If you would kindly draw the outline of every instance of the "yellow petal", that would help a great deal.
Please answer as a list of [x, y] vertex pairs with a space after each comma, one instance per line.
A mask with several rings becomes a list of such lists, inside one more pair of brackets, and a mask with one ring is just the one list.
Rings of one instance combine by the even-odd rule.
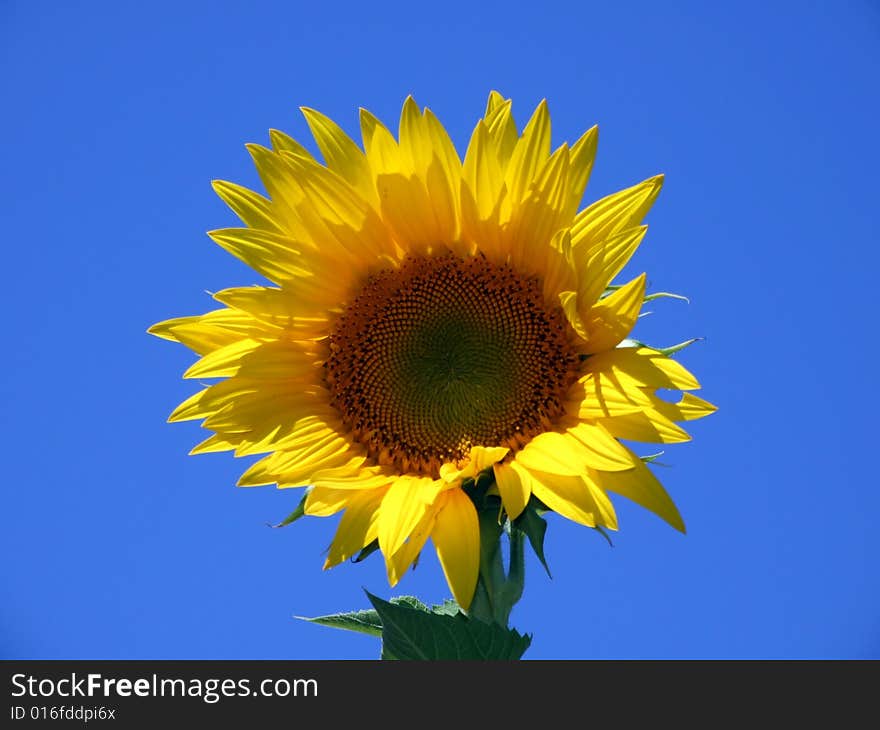
[[580, 349], [582, 353], [591, 354], [614, 348], [632, 331], [642, 306], [645, 292], [646, 274], [642, 274], [600, 301], [588, 310], [584, 318], [589, 335], [588, 343]]
[[516, 146], [519, 137], [515, 122], [512, 115], [512, 107], [511, 100], [502, 100], [491, 110], [487, 109], [484, 120], [488, 135], [502, 170], [505, 170]]
[[279, 284], [300, 278], [312, 276], [308, 260], [301, 256], [302, 246], [286, 235], [272, 232], [247, 228], [230, 228], [210, 231], [208, 234], [214, 242], [272, 281]]
[[577, 248], [589, 248], [625, 230], [639, 226], [659, 193], [663, 182], [663, 175], [657, 175], [634, 186], [600, 199], [578, 214], [572, 226], [572, 235], [573, 245]]
[[651, 399], [632, 381], [627, 380], [623, 381], [613, 376], [607, 377], [602, 373], [593, 373], [586, 376], [569, 391], [568, 397], [578, 401], [575, 412], [579, 418], [594, 419], [626, 414], [636, 412], [651, 406]]
[[[433, 528], [440, 500], [432, 504], [428, 505], [422, 517], [414, 527], [408, 538], [398, 550], [391, 555], [383, 552], [385, 556], [386, 568], [389, 582], [392, 587], [399, 581], [423, 548]], [[377, 521], [377, 528], [381, 528], [381, 522]]]
[[324, 569], [332, 567], [352, 557], [372, 541], [371, 534], [375, 529], [378, 515], [378, 510], [385, 492], [384, 489], [360, 491], [352, 494], [340, 521], [324, 565]]
[[254, 351], [264, 343], [249, 338], [239, 340], [207, 354], [190, 367], [184, 374], [184, 378], [224, 377], [235, 375], [240, 368], [243, 356]]
[[289, 401], [285, 393], [280, 409], [277, 399], [270, 401], [266, 409], [267, 425], [261, 429], [259, 421], [255, 421], [251, 430], [244, 435], [240, 444], [236, 451], [236, 456], [244, 456], [271, 451], [291, 451], [305, 448], [326, 439], [332, 438], [345, 431], [340, 422], [328, 422], [328, 419], [312, 415], [296, 418], [293, 412], [285, 412], [284, 405], [295, 401], [295, 394]]
[[225, 436], [214, 434], [197, 445], [190, 450], [189, 455], [194, 455], [208, 453], [212, 453], [232, 450], [236, 448], [239, 442], [237, 438]]
[[243, 377], [259, 379], [275, 379], [296, 378], [312, 375], [318, 378], [320, 362], [307, 355], [296, 342], [282, 340], [265, 342], [249, 339], [244, 339], [221, 348], [205, 355], [184, 373], [183, 378], [203, 378], [226, 377], [239, 374]]
[[[326, 469], [312, 475], [315, 487], [325, 487], [340, 490], [375, 490], [389, 485], [395, 480], [395, 476], [376, 471], [377, 468], [359, 469], [353, 475], [347, 467], [348, 474], [340, 475], [334, 475], [332, 470]], [[364, 459], [360, 458], [362, 464]]]
[[549, 156], [551, 140], [551, 129], [550, 118], [546, 100], [542, 100], [536, 109], [513, 150], [510, 161], [505, 172], [505, 180], [512, 204], [516, 206], [525, 196], [532, 181]]
[[644, 347], [640, 348], [618, 348], [593, 355], [584, 362], [584, 370], [591, 372], [608, 372], [621, 374], [644, 386], [652, 388], [665, 388], [681, 390], [690, 390], [699, 389], [700, 385], [696, 378], [678, 362], [652, 349]]
[[594, 126], [585, 133], [581, 137], [571, 148], [570, 157], [570, 169], [568, 181], [568, 191], [567, 200], [562, 217], [566, 219], [573, 218], [579, 206], [593, 167], [598, 143], [598, 127]]
[[275, 152], [285, 152], [307, 158], [312, 158], [311, 154], [305, 147], [285, 133], [276, 129], [270, 129], [269, 134], [272, 147]]
[[671, 403], [653, 395], [650, 396], [650, 400], [655, 410], [670, 420], [677, 421], [686, 421], [700, 419], [716, 411], [718, 407], [690, 393], [684, 393], [682, 398], [676, 403]]
[[260, 177], [273, 203], [273, 209], [285, 232], [300, 240], [305, 238], [296, 211], [303, 198], [303, 194], [295, 174], [287, 163], [288, 160], [302, 159], [288, 153], [286, 158], [284, 152], [277, 152], [255, 144], [247, 144], [246, 147], [251, 155]]
[[250, 383], [237, 379], [231, 379], [221, 383], [217, 383], [194, 394], [179, 404], [168, 418], [169, 423], [200, 419], [211, 415], [236, 399], [251, 393], [257, 393], [259, 389], [256, 384]]
[[613, 471], [628, 469], [631, 465], [626, 449], [600, 424], [587, 422], [582, 422], [567, 429], [566, 437], [574, 442], [577, 446], [575, 450], [585, 464], [594, 469]]
[[[452, 244], [459, 236], [459, 216], [460, 162], [452, 144], [442, 126], [433, 114], [427, 111], [422, 114], [412, 97], [407, 97], [401, 113], [399, 134], [401, 159], [401, 171], [411, 186], [424, 188], [426, 205], [421, 210], [412, 212], [423, 217], [423, 224], [429, 231], [430, 243]], [[409, 191], [415, 200], [422, 200], [422, 191]], [[430, 244], [419, 241], [422, 248]]]
[[567, 146], [563, 144], [541, 168], [529, 189], [529, 193], [517, 208], [511, 221], [509, 237], [511, 258], [522, 269], [527, 270], [537, 264], [543, 263], [546, 249], [552, 238], [568, 221], [562, 217], [565, 208], [567, 191], [569, 162], [569, 151]]
[[589, 341], [589, 333], [583, 320], [579, 305], [579, 298], [577, 292], [573, 291], [563, 291], [558, 294], [559, 303], [568, 322], [576, 334], [584, 341]]
[[265, 198], [257, 193], [237, 184], [220, 180], [214, 180], [211, 185], [216, 193], [248, 227], [280, 233], [284, 233], [284, 227], [279, 221], [271, 201]]
[[365, 152], [374, 176], [383, 173], [400, 171], [400, 154], [398, 145], [392, 134], [379, 120], [366, 110], [360, 109], [360, 121]]
[[[551, 302], [558, 297], [560, 292], [570, 292], [574, 294], [577, 287], [576, 270], [572, 259], [570, 233], [566, 227], [556, 232], [546, 250], [546, 262], [543, 268], [542, 284], [544, 296], [547, 301]], [[572, 303], [576, 308], [576, 299]]]
[[347, 255], [353, 262], [369, 265], [373, 258], [392, 251], [387, 235], [376, 212], [352, 187], [348, 182], [331, 170], [309, 159], [283, 155], [296, 176], [304, 196], [297, 207], [297, 211], [312, 240], [320, 241], [319, 250], [326, 251], [334, 242], [338, 247], [335, 255]]
[[282, 329], [292, 331], [297, 338], [317, 338], [326, 336], [330, 328], [329, 313], [323, 312], [314, 312], [311, 308], [305, 307], [299, 297], [292, 291], [271, 287], [252, 286], [225, 289], [214, 294], [214, 299], [232, 308], [248, 314], [261, 321]]
[[480, 538], [479, 525], [476, 511], [469, 497], [461, 489], [451, 489], [443, 495], [443, 504], [437, 513], [431, 536], [445, 576], [455, 599], [465, 611], [469, 608], [475, 591], [479, 569], [480, 547]]
[[648, 467], [635, 455], [631, 454], [634, 468], [630, 471], [607, 473], [593, 473], [592, 475], [602, 488], [620, 495], [629, 499], [655, 514], [679, 531], [685, 533], [685, 525], [677, 508], [663, 487]]
[[646, 408], [639, 412], [607, 418], [599, 421], [608, 432], [617, 438], [650, 443], [679, 443], [689, 441], [691, 438], [687, 432], [658, 412], [650, 408]]
[[421, 478], [406, 476], [402, 476], [390, 487], [382, 502], [378, 526], [378, 535], [380, 547], [386, 556], [394, 554], [402, 546], [439, 492], [440, 483], [428, 477]]
[[377, 185], [381, 202], [382, 217], [394, 232], [396, 238], [404, 248], [411, 252], [424, 254], [432, 247], [445, 242], [438, 238], [438, 225], [428, 193], [422, 181], [416, 176], [409, 177], [398, 173], [393, 174], [380, 174], [377, 178]]
[[[275, 380], [232, 377], [209, 387], [192, 396], [179, 405], [169, 418], [170, 422], [190, 420], [201, 418], [212, 418], [211, 424], [216, 428], [235, 426], [232, 431], [244, 434], [256, 427], [257, 423], [248, 423], [247, 419], [253, 417], [272, 417], [277, 425], [284, 421], [294, 426], [298, 424], [305, 425], [310, 421], [298, 420], [297, 414], [304, 408], [313, 413], [321, 407], [313, 402], [313, 398], [289, 379]], [[323, 421], [313, 415], [306, 418], [316, 421]]]
[[476, 446], [471, 448], [468, 460], [464, 467], [458, 469], [454, 463], [447, 463], [441, 466], [440, 474], [445, 482], [454, 482], [464, 478], [473, 477], [502, 459], [509, 453], [509, 447], [490, 447]]
[[300, 107], [328, 167], [348, 182], [357, 193], [373, 207], [378, 209], [378, 201], [373, 174], [365, 155], [353, 140], [332, 120], [313, 109]]
[[404, 102], [401, 112], [399, 127], [399, 144], [401, 155], [402, 170], [408, 175], [426, 169], [432, 155], [432, 149], [425, 129], [422, 115], [412, 96], [408, 96]]
[[257, 462], [244, 472], [238, 482], [238, 486], [259, 486], [277, 483], [280, 488], [303, 486], [311, 483], [313, 474], [323, 469], [341, 466], [351, 459], [350, 442], [345, 437], [330, 435], [305, 448], [296, 450], [275, 452]]
[[527, 472], [515, 462], [508, 464], [494, 464], [495, 481], [505, 510], [512, 521], [521, 514], [528, 502], [531, 492], [531, 480]]
[[[252, 423], [247, 424], [248, 429], [240, 434], [240, 438], [235, 452], [235, 456], [248, 456], [272, 451], [301, 449], [339, 433], [339, 428], [330, 427], [323, 419], [312, 416], [294, 417], [294, 413], [286, 411], [286, 406], [297, 401], [285, 398], [282, 402], [272, 399], [265, 403], [262, 414], [255, 416]], [[301, 400], [297, 405], [291, 406], [298, 411], [304, 410], [306, 404]], [[240, 410], [236, 407], [239, 423], [243, 420], [240, 415]]]
[[491, 90], [488, 97], [484, 116], [490, 116], [495, 110], [509, 101], [501, 94], [495, 90]]
[[533, 479], [532, 490], [536, 497], [553, 511], [575, 522], [591, 527], [599, 526], [617, 529], [616, 515], [613, 506], [607, 496], [586, 474], [578, 476], [565, 476], [529, 470]]
[[436, 221], [435, 240], [451, 247], [460, 237], [459, 189], [460, 183], [460, 177], [455, 178], [454, 183], [449, 177], [446, 170], [435, 156], [424, 175], [426, 193], [433, 210], [434, 220]]
[[504, 177], [495, 151], [490, 142], [489, 132], [484, 123], [480, 120], [473, 131], [466, 153], [462, 171], [462, 179], [475, 205], [475, 211], [480, 219], [488, 219], [495, 210], [504, 185]]
[[579, 247], [575, 245], [573, 233], [572, 236], [572, 254], [581, 277], [578, 293], [580, 309], [584, 311], [597, 301], [612, 280], [621, 270], [640, 244], [647, 230], [645, 226], [625, 230], [603, 241], [596, 247]]
[[167, 340], [179, 342], [190, 348], [198, 354], [203, 355], [244, 339], [270, 339], [278, 337], [278, 330], [264, 322], [260, 322], [247, 313], [224, 308], [196, 316], [177, 318], [155, 324], [148, 329], [149, 333]]
[[348, 506], [355, 492], [351, 490], [326, 488], [327, 487], [312, 487], [307, 493], [305, 508], [305, 514], [313, 516], [329, 516], [335, 514]]
[[[373, 477], [381, 472], [381, 467], [375, 466], [364, 466], [366, 459], [364, 455], [352, 457], [347, 463], [336, 467], [323, 469], [316, 471], [312, 474], [312, 483], [316, 486], [320, 485], [335, 488], [368, 489], [379, 485], [373, 482]], [[356, 445], [352, 449], [353, 454], [360, 451]], [[393, 479], [389, 475], [388, 482]]]
[[576, 476], [585, 472], [586, 466], [586, 460], [584, 450], [579, 443], [563, 434], [552, 431], [548, 431], [533, 438], [516, 456], [516, 462], [530, 470], [560, 475]]
[[[329, 435], [321, 440], [305, 448], [290, 452], [290, 458], [280, 467], [276, 482], [280, 488], [296, 487], [312, 483], [314, 475], [322, 470], [340, 467], [349, 463], [352, 456], [351, 444], [348, 438], [337, 435]], [[284, 454], [289, 452], [278, 452]]]
[[273, 436], [287, 419], [293, 422], [302, 417], [311, 404], [308, 397], [295, 392], [286, 393], [273, 390], [267, 393], [262, 391], [236, 399], [206, 418], [203, 426], [217, 432], [227, 434], [236, 433], [253, 443], [265, 438], [271, 440]]

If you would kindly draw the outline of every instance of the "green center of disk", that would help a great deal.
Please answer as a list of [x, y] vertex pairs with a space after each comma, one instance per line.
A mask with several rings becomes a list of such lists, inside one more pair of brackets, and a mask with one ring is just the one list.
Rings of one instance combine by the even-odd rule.
[[482, 257], [459, 258], [449, 255], [406, 259], [399, 268], [385, 270], [372, 277], [338, 319], [329, 339], [326, 381], [334, 406], [377, 463], [395, 464], [401, 470], [435, 475], [441, 463], [460, 461], [473, 445], [517, 447], [547, 428], [562, 412], [561, 398], [575, 377], [577, 356], [569, 344], [561, 311], [545, 307], [538, 280], [518, 274], [510, 266], [492, 264]]

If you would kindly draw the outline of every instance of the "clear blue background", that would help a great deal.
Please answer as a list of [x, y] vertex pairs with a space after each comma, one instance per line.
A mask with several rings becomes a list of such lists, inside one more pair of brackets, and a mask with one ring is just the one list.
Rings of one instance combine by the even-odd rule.
[[[358, 106], [366, 106], [393, 127], [406, 94], [437, 112], [461, 151], [492, 87], [511, 97], [520, 124], [543, 96], [551, 103], [554, 142], [570, 141], [596, 122], [601, 130], [598, 158], [587, 201], [662, 171], [668, 178], [632, 270], [648, 271], [653, 288], [686, 292], [692, 304], [659, 301], [637, 331], [650, 341], [667, 345], [697, 334], [707, 339], [681, 355], [721, 411], [693, 426], [694, 442], [668, 448], [662, 476], [690, 526], [686, 538], [622, 499], [613, 550], [594, 532], [553, 519], [546, 544], [553, 580], [532, 559], [525, 597], [513, 614], [513, 625], [535, 634], [531, 658], [673, 658], [880, 657], [880, 610], [877, 452], [878, 112], [880, 9], [870, 2], [371, 3], [6, 2], [0, 6], [0, 114], [3, 277], [2, 362], [3, 527], [0, 531], [0, 656], [24, 658], [371, 658], [379, 651], [375, 639], [308, 625], [291, 618], [366, 606], [361, 587], [390, 596], [380, 558], [322, 573], [322, 552], [332, 536], [333, 520], [312, 518], [284, 530], [270, 530], [298, 501], [297, 492], [233, 487], [245, 464], [228, 455], [186, 456], [202, 435], [196, 424], [166, 425], [166, 416], [195, 386], [179, 379], [192, 354], [144, 334], [152, 322], [212, 308], [205, 290], [258, 283], [258, 276], [210, 242], [204, 232], [236, 221], [209, 188], [213, 177], [259, 186], [243, 143], [266, 142], [269, 127], [282, 128], [312, 147], [298, 105], [318, 107], [355, 134]], [[440, 601], [447, 590], [432, 552], [399, 590]]]

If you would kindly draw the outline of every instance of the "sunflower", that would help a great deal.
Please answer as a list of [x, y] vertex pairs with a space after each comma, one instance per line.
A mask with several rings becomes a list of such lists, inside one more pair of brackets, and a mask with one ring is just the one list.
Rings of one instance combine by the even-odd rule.
[[239, 478], [240, 486], [306, 487], [304, 513], [321, 517], [343, 512], [324, 567], [332, 567], [376, 542], [385, 559], [389, 581], [394, 586], [431, 539], [454, 597], [467, 610], [478, 582], [480, 542], [478, 514], [464, 486], [484, 472], [491, 476], [507, 517], [517, 519], [531, 499], [566, 518], [590, 527], [618, 529], [610, 493], [625, 496], [684, 532], [679, 512], [646, 463], [620, 440], [670, 444], [690, 439], [677, 422], [707, 416], [715, 407], [686, 391], [676, 403], [658, 392], [696, 390], [699, 382], [667, 352], [628, 339], [646, 296], [644, 274], [618, 286], [611, 284], [646, 235], [643, 219], [660, 191], [663, 176], [653, 177], [578, 210], [595, 159], [597, 128], [551, 152], [551, 125], [546, 101], [539, 104], [521, 134], [513, 120], [510, 101], [493, 91], [462, 160], [435, 114], [408, 98], [403, 105], [397, 138], [369, 112], [360, 110], [363, 150], [333, 121], [312, 109], [302, 109], [324, 162], [286, 134], [271, 130], [271, 148], [247, 145], [269, 197], [229, 182], [215, 181], [214, 189], [246, 226], [212, 231], [209, 237], [274, 284], [225, 289], [212, 296], [222, 307], [201, 315], [167, 320], [150, 328], [152, 334], [184, 344], [200, 356], [183, 377], [214, 380], [175, 409], [168, 421], [200, 420], [212, 434], [191, 453], [233, 450], [236, 456], [264, 455]]

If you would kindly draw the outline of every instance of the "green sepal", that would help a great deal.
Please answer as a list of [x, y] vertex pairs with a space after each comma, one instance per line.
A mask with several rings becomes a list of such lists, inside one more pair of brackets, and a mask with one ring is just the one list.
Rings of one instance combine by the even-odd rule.
[[601, 534], [605, 539], [608, 543], [609, 547], [614, 547], [613, 543], [609, 534], [603, 527], [599, 526], [595, 526], [593, 529]]
[[703, 338], [692, 338], [672, 346], [664, 348], [653, 348], [667, 357], [678, 352], [695, 343], [703, 340]]
[[512, 523], [513, 527], [523, 533], [527, 537], [532, 548], [548, 575], [552, 578], [544, 553], [544, 540], [547, 527], [547, 523], [540, 514], [542, 510], [538, 507], [536, 499], [532, 498], [523, 511]]
[[367, 592], [367, 596], [374, 608], [382, 625], [382, 660], [515, 660], [520, 658], [531, 643], [531, 636], [519, 634], [516, 630], [506, 628], [496, 623], [488, 623], [466, 616], [460, 612], [453, 615], [431, 612], [381, 599]]
[[268, 526], [275, 528], [280, 528], [289, 525], [298, 520], [305, 515], [305, 505], [308, 493], [307, 491], [301, 499], [295, 510], [289, 514], [286, 518], [277, 524], [271, 525]]
[[686, 296], [668, 292], [658, 292], [646, 295], [645, 295], [642, 302], [647, 302], [662, 298], [669, 298], [686, 302], [686, 303], [690, 304], [690, 300]]
[[664, 348], [658, 347], [630, 338], [623, 339], [617, 347], [645, 347], [660, 353], [668, 357], [678, 352], [695, 343], [703, 340], [705, 338], [692, 338], [677, 344]]
[[603, 291], [599, 298], [600, 301], [606, 298], [615, 292], [623, 287], [623, 285], [615, 285], [609, 284]]
[[358, 563], [362, 561], [378, 550], [379, 550], [379, 546], [378, 539], [375, 539], [361, 550], [357, 555], [351, 558], [351, 563]]
[[657, 461], [666, 451], [660, 451], [654, 454], [643, 456], [638, 457], [642, 462], [654, 464], [655, 466], [668, 467], [669, 465], [662, 462]]

